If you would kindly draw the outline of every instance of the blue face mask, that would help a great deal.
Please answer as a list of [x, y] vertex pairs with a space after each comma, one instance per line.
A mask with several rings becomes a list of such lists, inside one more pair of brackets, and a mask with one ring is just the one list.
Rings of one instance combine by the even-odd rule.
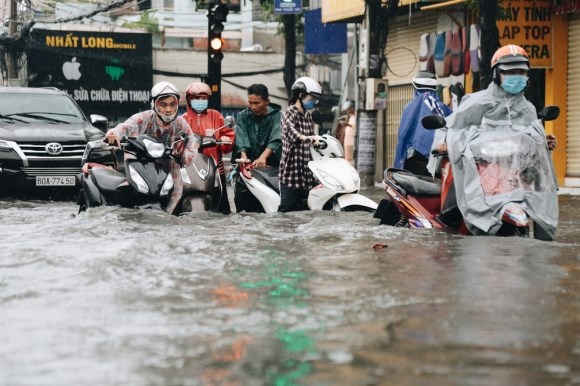
[[198, 113], [200, 113], [207, 109], [208, 105], [208, 100], [202, 99], [192, 99], [190, 102], [192, 109]]
[[314, 99], [310, 99], [304, 100], [303, 98], [302, 103], [303, 105], [305, 110], [311, 110], [315, 108], [316, 106], [316, 102]]
[[507, 92], [515, 95], [520, 93], [524, 90], [526, 86], [528, 81], [528, 77], [523, 75], [504, 75], [503, 80], [501, 87]]

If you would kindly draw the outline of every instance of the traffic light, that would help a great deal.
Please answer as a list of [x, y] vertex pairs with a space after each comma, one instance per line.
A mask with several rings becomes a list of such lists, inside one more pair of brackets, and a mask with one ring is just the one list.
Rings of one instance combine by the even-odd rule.
[[213, 63], [220, 63], [223, 58], [223, 51], [224, 41], [221, 35], [224, 29], [224, 25], [223, 23], [227, 21], [227, 16], [229, 12], [228, 8], [226, 4], [217, 4], [212, 8], [210, 7], [208, 14], [209, 21], [208, 30], [208, 51], [209, 57]]
[[227, 5], [221, 2], [217, 4], [209, 0], [208, 5], [208, 69], [207, 82], [213, 92], [209, 99], [209, 107], [217, 110], [221, 110], [221, 64], [223, 57], [224, 40], [222, 38], [222, 33], [224, 29], [224, 22], [226, 22], [229, 11]]

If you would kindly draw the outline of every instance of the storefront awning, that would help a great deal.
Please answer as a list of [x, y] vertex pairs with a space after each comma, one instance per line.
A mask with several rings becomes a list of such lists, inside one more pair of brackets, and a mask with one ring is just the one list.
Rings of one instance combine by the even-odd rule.
[[421, 6], [421, 10], [428, 10], [435, 9], [461, 4], [465, 2], [465, 0], [448, 0], [444, 1], [424, 0], [400, 0], [399, 5], [401, 6], [419, 3]]

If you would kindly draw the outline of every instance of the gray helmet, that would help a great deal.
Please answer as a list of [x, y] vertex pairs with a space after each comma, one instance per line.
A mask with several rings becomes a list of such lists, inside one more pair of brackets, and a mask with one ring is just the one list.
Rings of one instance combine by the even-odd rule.
[[438, 85], [437, 77], [432, 73], [428, 71], [423, 70], [418, 72], [412, 80], [413, 86], [418, 90], [436, 90]]

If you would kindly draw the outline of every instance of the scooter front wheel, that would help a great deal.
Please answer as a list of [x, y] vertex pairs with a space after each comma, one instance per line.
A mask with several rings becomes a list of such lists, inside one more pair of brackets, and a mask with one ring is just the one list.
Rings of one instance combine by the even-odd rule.
[[511, 237], [529, 237], [529, 227], [525, 226], [519, 227], [512, 224], [507, 223], [503, 223], [503, 224], [496, 234], [496, 236]]

